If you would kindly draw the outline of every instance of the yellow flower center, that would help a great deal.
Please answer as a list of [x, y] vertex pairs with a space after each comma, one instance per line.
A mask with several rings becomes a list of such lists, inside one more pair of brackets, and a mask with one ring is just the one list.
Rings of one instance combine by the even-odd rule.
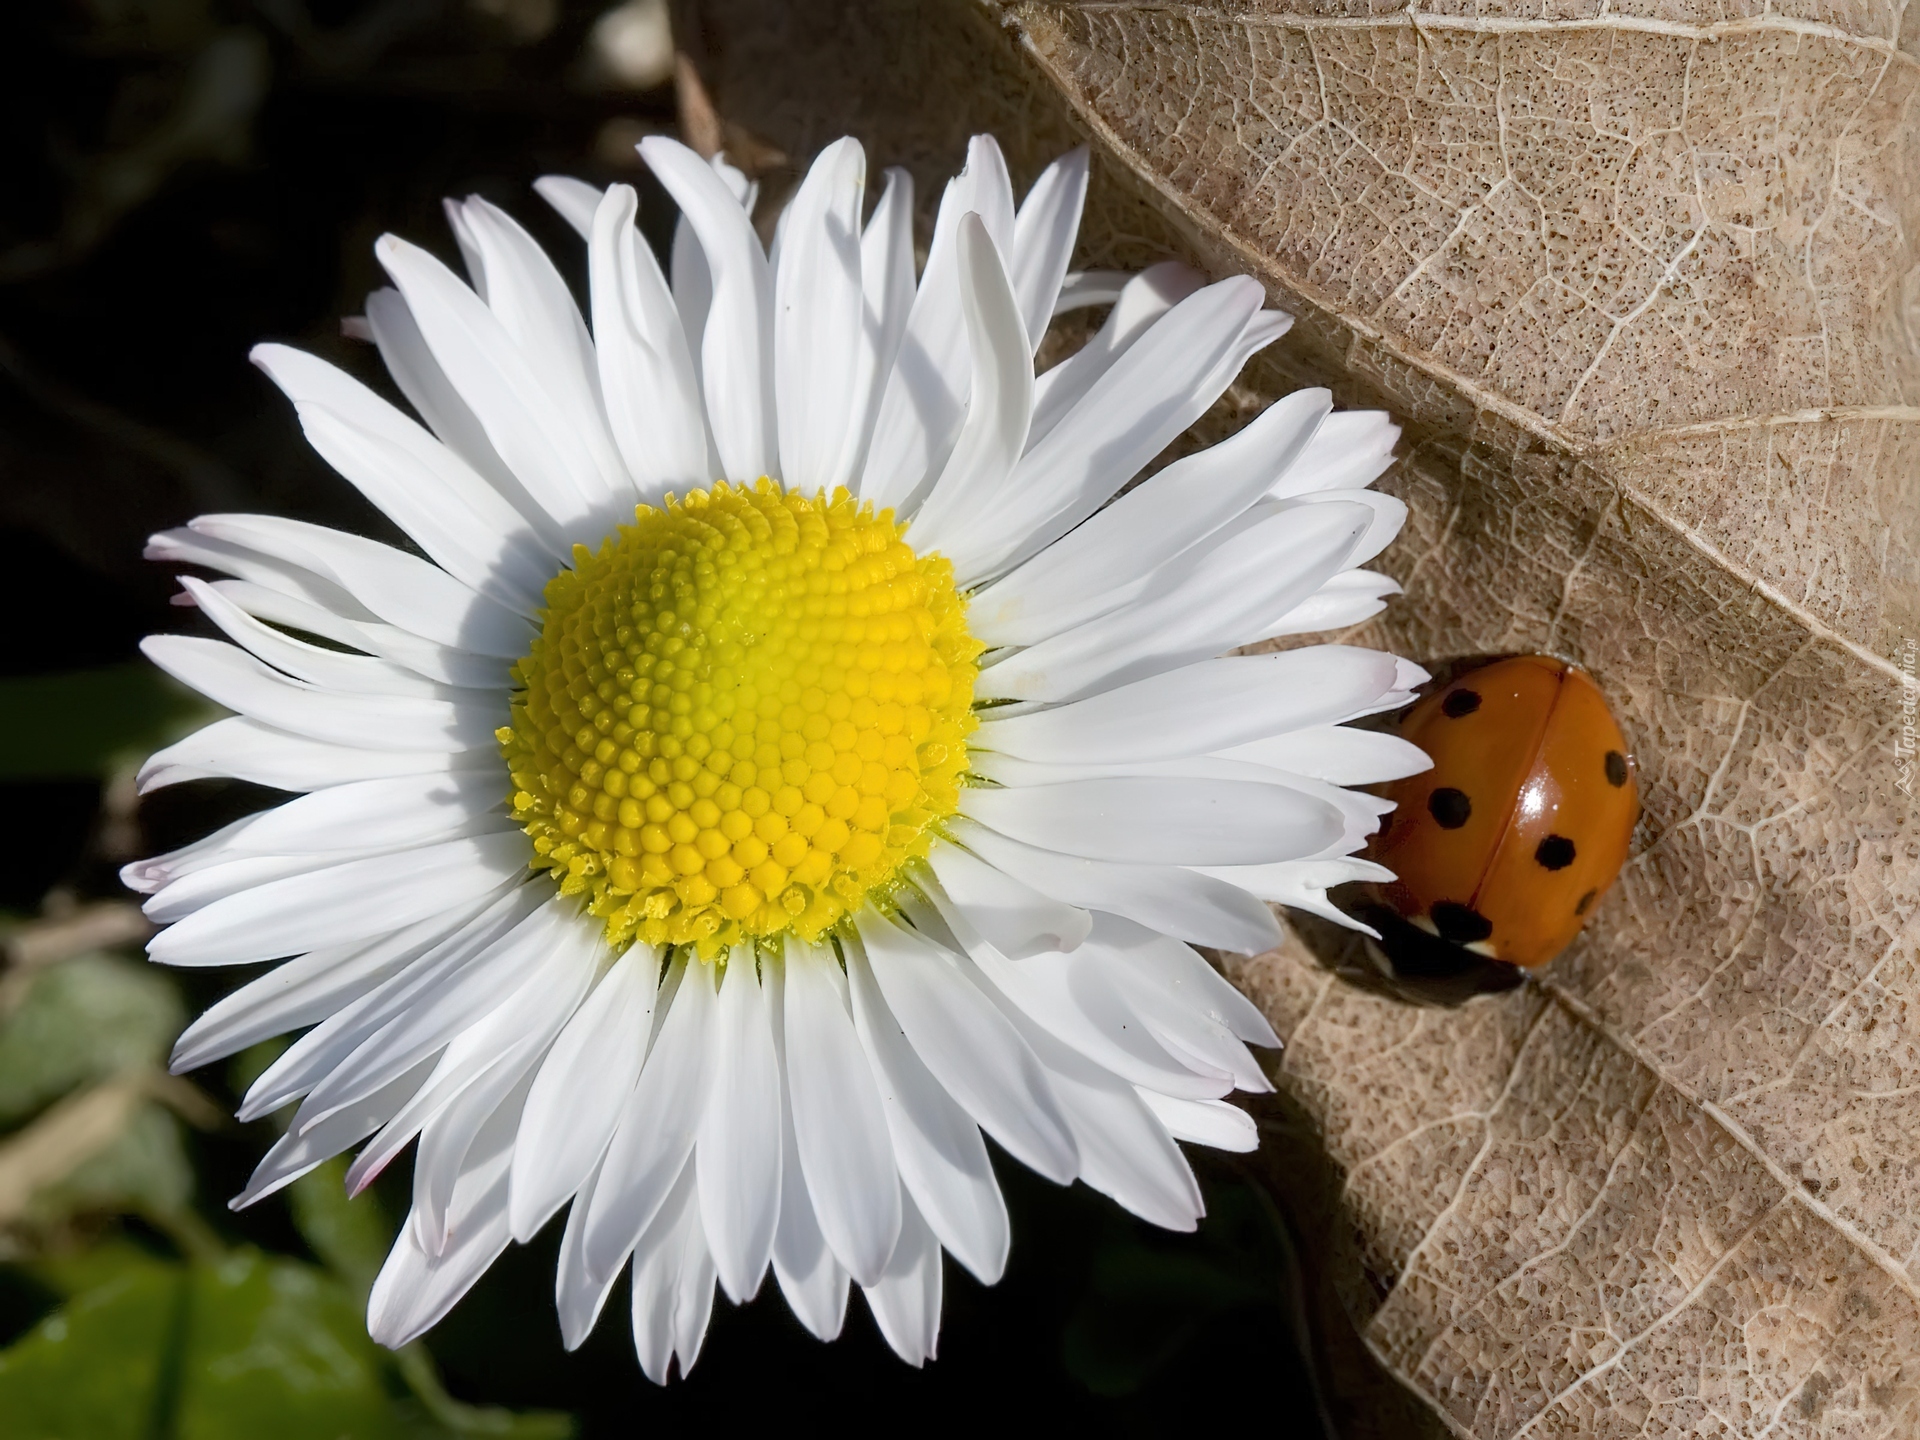
[[543, 631], [517, 667], [511, 726], [497, 732], [515, 786], [512, 811], [532, 839], [536, 866], [552, 871], [563, 893], [583, 894], [613, 943], [694, 944], [711, 959], [729, 945], [790, 930], [813, 940], [872, 895], [883, 899], [907, 860], [926, 854], [933, 826], [956, 810], [980, 644], [970, 636], [946, 559], [915, 554], [891, 516], [840, 491], [808, 497], [761, 478], [751, 489], [722, 484], [650, 507], [549, 582]]

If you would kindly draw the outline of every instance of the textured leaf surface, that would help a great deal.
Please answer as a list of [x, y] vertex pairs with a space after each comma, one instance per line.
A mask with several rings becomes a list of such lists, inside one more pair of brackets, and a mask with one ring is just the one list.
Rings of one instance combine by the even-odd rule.
[[1050, 4], [791, 7], [709, 0], [683, 19], [724, 115], [793, 156], [852, 129], [882, 162], [912, 164], [928, 200], [970, 129], [995, 129], [1026, 177], [1057, 148], [1091, 136], [1097, 164], [1082, 263], [1131, 263], [1177, 253], [1216, 272], [1251, 270], [1301, 322], [1225, 407], [1242, 414], [1298, 383], [1332, 383], [1343, 405], [1387, 405], [1409, 426], [1401, 466], [1383, 482], [1413, 508], [1407, 536], [1382, 559], [1408, 593], [1358, 638], [1431, 662], [1513, 650], [1553, 650], [1593, 668], [1638, 749], [1646, 811], [1627, 870], [1581, 941], [1528, 987], [1449, 1008], [1420, 1007], [1368, 983], [1351, 955], [1312, 932], [1233, 970], [1286, 1036], [1281, 1127], [1307, 1133], [1333, 1175], [1330, 1249], [1344, 1306], [1375, 1356], [1462, 1436], [1913, 1435], [1920, 1417], [1920, 814], [1901, 784], [1902, 664], [1920, 621], [1920, 126], [1920, 9], [1875, 3], [1456, 3], [1402, 9], [1363, 0], [1270, 0], [1246, 5]]

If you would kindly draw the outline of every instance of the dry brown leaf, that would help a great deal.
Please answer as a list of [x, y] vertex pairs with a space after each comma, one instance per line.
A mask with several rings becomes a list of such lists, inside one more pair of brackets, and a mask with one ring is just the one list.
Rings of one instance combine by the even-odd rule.
[[[1413, 508], [1407, 535], [1384, 559], [1408, 594], [1358, 637], [1428, 662], [1491, 652], [1551, 649], [1592, 667], [1637, 746], [1647, 809], [1630, 864], [1583, 939], [1528, 987], [1444, 1009], [1384, 994], [1313, 933], [1233, 969], [1287, 1038], [1272, 1132], [1306, 1134], [1327, 1161], [1332, 1284], [1372, 1353], [1457, 1433], [1481, 1438], [1668, 1434], [1914, 1436], [1920, 1425], [1920, 811], [1901, 787], [1902, 666], [1920, 629], [1920, 8], [1874, 0], [1459, 1], [1398, 9], [1381, 0], [883, 6], [707, 0], [682, 19], [723, 113], [797, 157], [847, 130], [933, 188], [974, 128], [996, 131], [1023, 174], [1084, 135], [1097, 149], [1083, 260], [1129, 264], [1167, 253], [1259, 276], [1300, 323], [1235, 397], [1244, 408], [1298, 383], [1331, 383], [1343, 404], [1387, 406], [1409, 425], [1403, 463], [1384, 483]], [[1348, 1405], [1356, 1426], [1397, 1430], [1409, 1417]]]

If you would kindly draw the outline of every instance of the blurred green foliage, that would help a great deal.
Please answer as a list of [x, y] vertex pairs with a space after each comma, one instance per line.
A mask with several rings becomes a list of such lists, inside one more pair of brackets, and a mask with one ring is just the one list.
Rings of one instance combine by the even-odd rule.
[[182, 1264], [128, 1255], [122, 1270], [81, 1291], [0, 1356], [0, 1411], [14, 1440], [144, 1440], [156, 1435], [188, 1440], [336, 1440], [342, 1436], [374, 1440], [426, 1434], [421, 1413], [389, 1390], [386, 1358], [366, 1335], [360, 1310], [346, 1286], [310, 1265], [240, 1249], [212, 1263]]
[[0, 1232], [31, 1251], [59, 1235], [74, 1215], [123, 1212], [163, 1217], [185, 1211], [193, 1192], [193, 1176], [177, 1116], [139, 1090], [144, 1077], [156, 1076], [185, 1015], [177, 993], [165, 977], [123, 957], [96, 953], [77, 956], [38, 974], [16, 977], [0, 999], [0, 1129], [17, 1129], [62, 1098], [116, 1083], [126, 1091], [124, 1102], [102, 1088], [89, 1108], [67, 1111], [72, 1137], [63, 1149], [60, 1134], [41, 1126], [36, 1147], [0, 1145]]
[[[186, 1012], [168, 976], [118, 955], [85, 953], [0, 983], [0, 1229], [23, 1276], [59, 1304], [0, 1354], [0, 1433], [12, 1440], [248, 1440], [271, 1433], [283, 1440], [374, 1440], [480, 1434], [516, 1440], [560, 1440], [573, 1430], [568, 1418], [463, 1405], [447, 1395], [429, 1358], [418, 1346], [392, 1355], [367, 1338], [365, 1296], [393, 1238], [391, 1223], [372, 1196], [351, 1204], [344, 1191], [344, 1160], [332, 1161], [289, 1187], [295, 1229], [320, 1264], [226, 1243], [193, 1209], [194, 1177], [178, 1117], [146, 1093], [186, 1087], [160, 1070]], [[100, 1222], [114, 1215], [137, 1217], [173, 1243], [174, 1257], [146, 1250]], [[104, 1239], [87, 1244], [88, 1225]]]
[[74, 957], [34, 977], [14, 1008], [0, 1020], [0, 1129], [10, 1129], [82, 1083], [161, 1066], [186, 1017], [178, 993], [162, 971], [122, 957], [95, 953]]
[[143, 660], [101, 668], [0, 679], [0, 781], [104, 777], [118, 765], [133, 763], [221, 712]]

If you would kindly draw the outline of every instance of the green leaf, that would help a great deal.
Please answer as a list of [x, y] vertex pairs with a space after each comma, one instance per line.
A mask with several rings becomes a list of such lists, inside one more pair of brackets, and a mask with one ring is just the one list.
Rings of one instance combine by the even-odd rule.
[[241, 1250], [215, 1266], [195, 1267], [173, 1429], [176, 1440], [298, 1440], [396, 1436], [415, 1433], [384, 1386], [385, 1357], [367, 1336], [359, 1304], [340, 1282], [309, 1266]]
[[135, 1271], [168, 1263], [122, 1234], [110, 1232], [98, 1242], [85, 1248], [59, 1251], [24, 1263], [19, 1267], [37, 1283], [65, 1299], [98, 1289]]
[[73, 1168], [65, 1177], [34, 1192], [23, 1217], [29, 1224], [46, 1227], [74, 1214], [135, 1213], [156, 1217], [177, 1214], [187, 1207], [193, 1192], [193, 1175], [178, 1119], [161, 1105], [150, 1102], [139, 1105], [119, 1134], [107, 1146]]
[[104, 668], [0, 680], [0, 781], [102, 777], [118, 763], [139, 758], [221, 713], [143, 660]]
[[20, 1006], [0, 1024], [0, 1129], [15, 1127], [54, 1100], [82, 1084], [129, 1071], [160, 1067], [184, 1022], [183, 1008], [171, 982], [151, 966], [105, 954], [92, 954], [69, 960], [37, 975]]
[[185, 1274], [178, 1267], [154, 1262], [126, 1267], [123, 1273], [47, 1317], [25, 1338], [0, 1354], [0, 1428], [13, 1440], [139, 1440], [154, 1432], [155, 1408], [168, 1367], [168, 1344], [177, 1327], [185, 1293]]
[[13, 1440], [139, 1440], [155, 1434], [182, 1440], [340, 1440], [386, 1440], [432, 1433], [410, 1403], [396, 1401], [387, 1388], [388, 1360], [365, 1334], [357, 1302], [338, 1281], [308, 1265], [238, 1250], [216, 1264], [191, 1267], [158, 1261], [124, 1263], [119, 1274], [69, 1302], [0, 1356], [0, 1431]]

